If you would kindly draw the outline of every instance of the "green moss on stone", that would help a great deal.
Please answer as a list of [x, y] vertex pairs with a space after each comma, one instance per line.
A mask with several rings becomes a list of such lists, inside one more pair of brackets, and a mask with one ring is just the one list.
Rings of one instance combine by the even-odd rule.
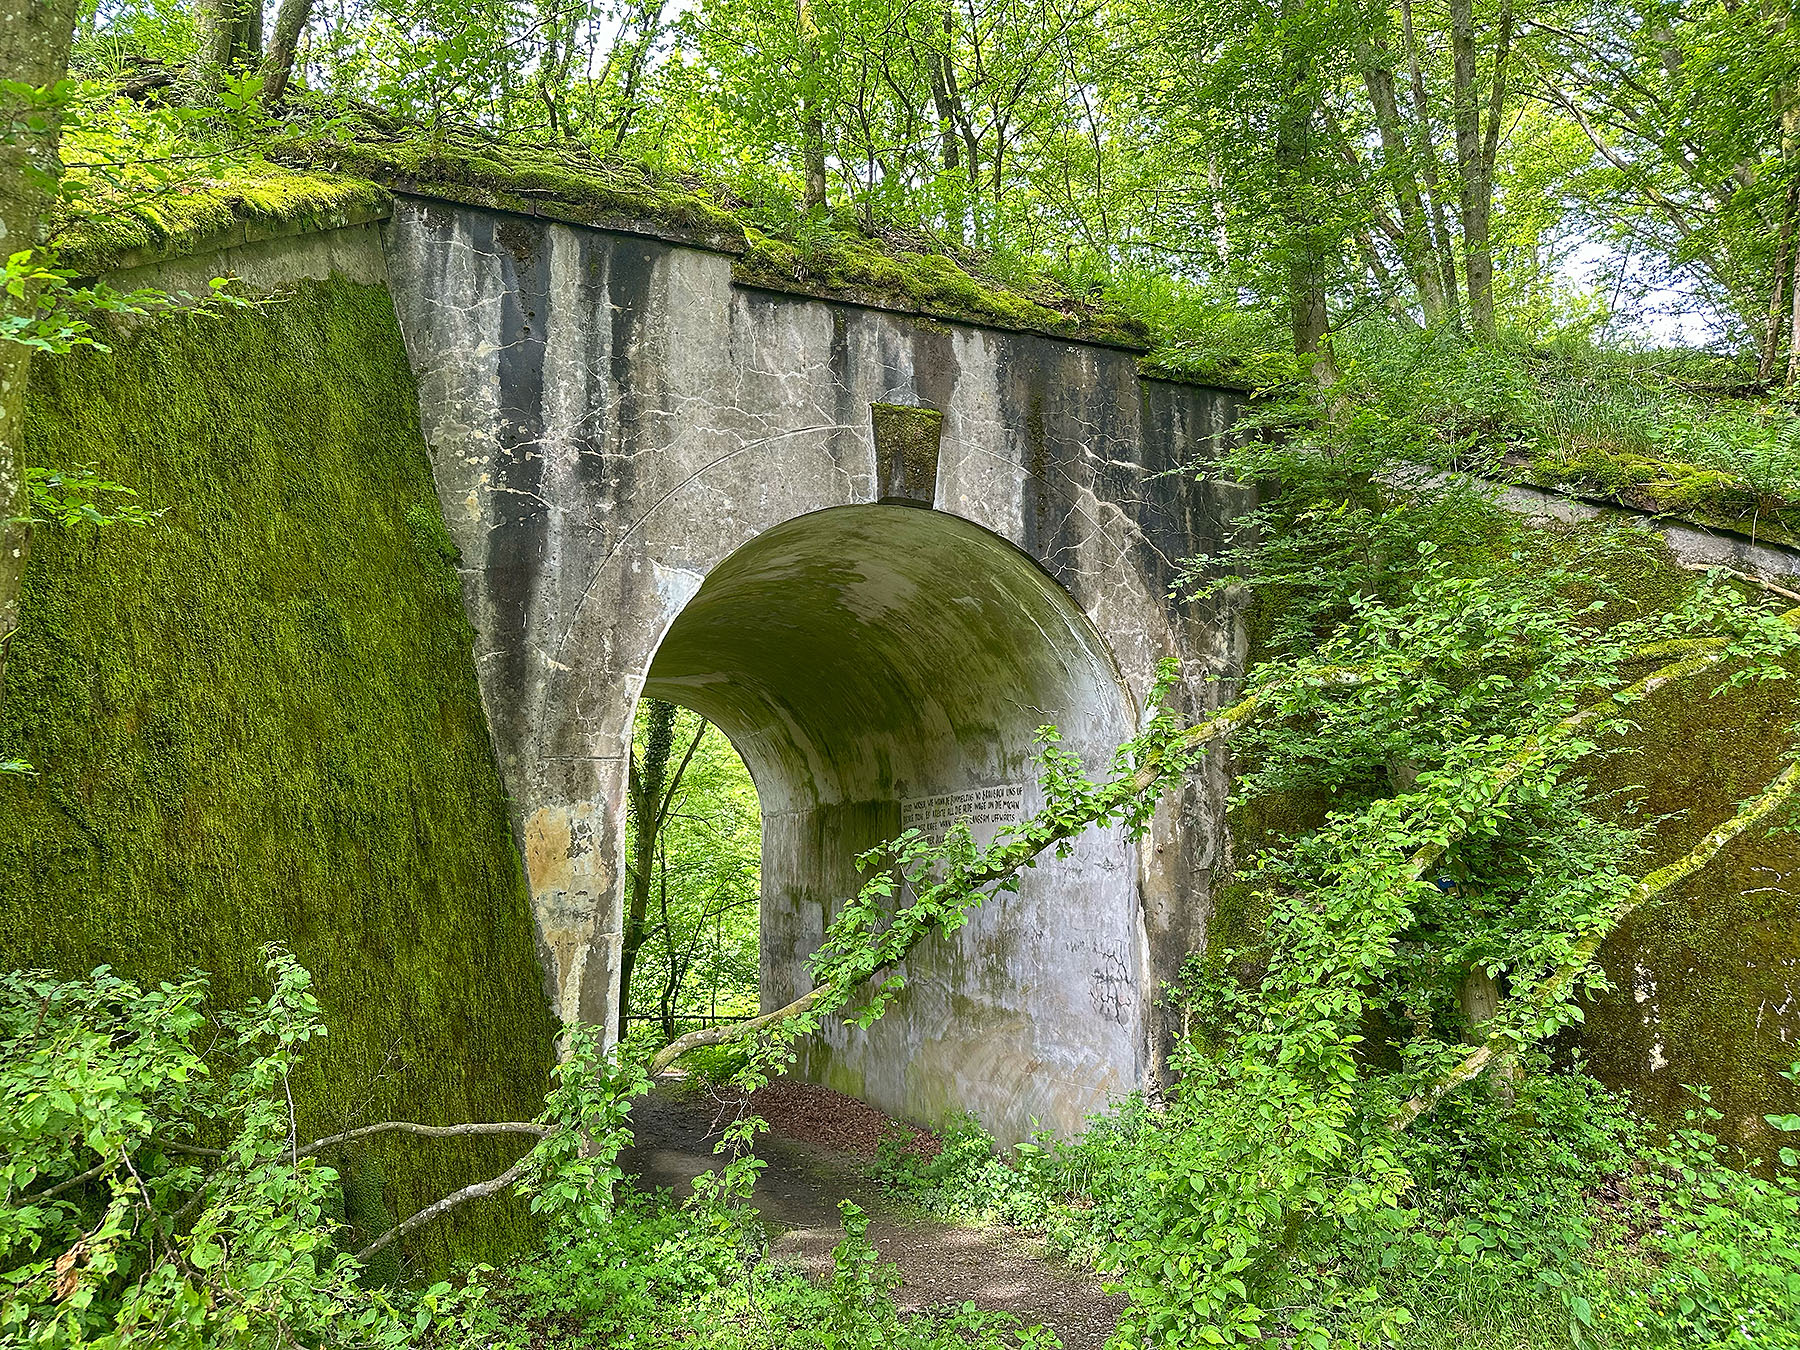
[[901, 247], [848, 230], [839, 230], [799, 243], [748, 228], [745, 232], [746, 249], [734, 265], [734, 278], [741, 283], [836, 298], [939, 317], [1143, 349], [1148, 343], [1148, 329], [1131, 317], [1084, 304], [1044, 277], [1029, 292], [1001, 286], [977, 278], [949, 256]]
[[[330, 1030], [298, 1085], [306, 1133], [392, 1118], [439, 1122], [530, 1117], [542, 1106], [555, 1034], [535, 954], [526, 891], [481, 709], [450, 545], [436, 508], [410, 374], [387, 292], [334, 279], [252, 311], [171, 315], [115, 336], [113, 351], [38, 362], [32, 372], [27, 451], [35, 464], [93, 463], [162, 514], [149, 528], [38, 532], [27, 576], [22, 624], [10, 647], [0, 753], [31, 760], [39, 777], [0, 779], [0, 962], [79, 974], [103, 962], [142, 979], [204, 969], [225, 1004], [258, 992], [258, 946], [283, 941], [313, 973]], [[507, 1166], [517, 1142], [392, 1139], [345, 1158], [348, 1214], [366, 1230]], [[504, 1254], [530, 1231], [522, 1205], [489, 1199], [427, 1227], [403, 1256], [409, 1271]]]
[[505, 144], [470, 135], [431, 136], [422, 134], [390, 139], [362, 139], [346, 144], [329, 143], [301, 148], [299, 155], [406, 191], [510, 211], [599, 226], [634, 225], [738, 252], [743, 246], [742, 229], [731, 214], [693, 184], [660, 178], [631, 161], [594, 159], [574, 147], [558, 148], [527, 144]]
[[[1744, 836], [1678, 890], [1631, 918], [1603, 947], [1600, 959], [1616, 992], [1593, 1001], [1577, 1041], [1601, 1078], [1630, 1090], [1643, 1107], [1672, 1124], [1691, 1103], [1683, 1085], [1707, 1085], [1724, 1117], [1722, 1133], [1767, 1157], [1775, 1145], [1762, 1114], [1800, 1109], [1795, 1089], [1780, 1073], [1800, 1057], [1800, 1012], [1795, 995], [1800, 962], [1800, 834], [1759, 829]], [[1615, 743], [1588, 773], [1600, 798], [1627, 819], [1657, 821], [1644, 870], [1660, 866], [1692, 849], [1705, 831], [1728, 819], [1779, 772], [1800, 728], [1800, 683], [1793, 679], [1724, 689], [1724, 675], [1682, 683], [1657, 695], [1635, 714], [1639, 729]], [[1659, 546], [1647, 544], [1638, 552], [1613, 555], [1613, 605], [1622, 619], [1640, 607], [1667, 606], [1694, 581]]]
[[1788, 503], [1763, 498], [1730, 472], [1679, 461], [1622, 451], [1590, 448], [1571, 458], [1535, 458], [1521, 476], [1538, 486], [1568, 490], [1583, 495], [1604, 498], [1647, 513], [1678, 515], [1706, 525], [1741, 531], [1755, 530], [1757, 536], [1777, 541], [1794, 540], [1796, 520]]
[[141, 265], [184, 253], [203, 252], [256, 238], [331, 229], [384, 217], [390, 209], [390, 194], [372, 182], [323, 172], [298, 172], [265, 165], [236, 178], [188, 185], [183, 191], [123, 205], [108, 214], [63, 228], [55, 233], [59, 249], [76, 268], [94, 274]]
[[293, 152], [306, 160], [361, 175], [401, 191], [571, 223], [653, 235], [734, 255], [734, 275], [742, 283], [965, 321], [1144, 349], [1149, 331], [1139, 320], [1081, 299], [1047, 276], [1022, 288], [977, 275], [964, 262], [938, 251], [814, 220], [803, 227], [803, 240], [768, 232], [746, 221], [743, 205], [714, 184], [659, 174], [634, 161], [595, 158], [577, 147], [501, 143], [467, 134], [419, 135], [308, 146]]

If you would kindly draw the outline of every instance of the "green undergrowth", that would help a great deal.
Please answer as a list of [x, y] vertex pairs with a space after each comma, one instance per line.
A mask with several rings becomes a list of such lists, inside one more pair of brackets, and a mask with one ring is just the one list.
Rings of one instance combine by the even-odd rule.
[[[535, 957], [525, 886], [481, 710], [452, 550], [438, 513], [404, 352], [386, 291], [333, 279], [243, 310], [179, 313], [110, 334], [112, 347], [34, 365], [26, 437], [32, 464], [93, 469], [135, 490], [149, 525], [39, 529], [25, 581], [22, 621], [9, 652], [0, 757], [28, 760], [36, 775], [0, 778], [0, 965], [80, 973], [105, 963], [136, 979], [206, 969], [221, 1000], [242, 1000], [255, 982], [261, 945], [282, 941], [313, 971], [331, 1032], [294, 1081], [302, 1131], [309, 1137], [388, 1118], [440, 1122], [530, 1118], [544, 1098], [554, 1034]], [[350, 1221], [365, 1234], [507, 1164], [517, 1145], [490, 1139], [371, 1144], [338, 1158]], [[377, 1276], [508, 1252], [531, 1237], [523, 1207], [493, 1200], [434, 1225]]]
[[843, 1237], [833, 1250], [831, 1271], [816, 1278], [793, 1263], [768, 1256], [768, 1235], [751, 1211], [704, 1201], [678, 1205], [665, 1192], [655, 1197], [625, 1192], [608, 1220], [548, 1246], [494, 1279], [485, 1329], [504, 1341], [552, 1350], [592, 1346], [677, 1347], [706, 1343], [720, 1350], [1055, 1350], [1057, 1338], [1008, 1314], [979, 1311], [971, 1304], [901, 1314], [894, 1302], [900, 1274], [867, 1240], [868, 1217], [853, 1203], [841, 1203]]
[[[1699, 1091], [1680, 1126], [1666, 1138], [1631, 1110], [1627, 1100], [1580, 1071], [1554, 1071], [1540, 1065], [1508, 1098], [1489, 1092], [1464, 1100], [1407, 1143], [1405, 1158], [1414, 1182], [1399, 1204], [1353, 1223], [1294, 1230], [1278, 1257], [1289, 1273], [1273, 1280], [1266, 1297], [1329, 1305], [1321, 1291], [1358, 1287], [1358, 1297], [1338, 1302], [1328, 1330], [1331, 1347], [1502, 1350], [1800, 1344], [1800, 1175], [1785, 1165], [1773, 1180], [1744, 1172], [1745, 1157], [1717, 1138], [1720, 1115]], [[1086, 1133], [1068, 1141], [1041, 1138], [1004, 1151], [969, 1118], [946, 1126], [944, 1151], [928, 1161], [885, 1147], [875, 1173], [896, 1196], [953, 1223], [1000, 1223], [1048, 1237], [1053, 1248], [1106, 1274], [1133, 1260], [1133, 1235], [1157, 1209], [1169, 1174], [1199, 1163], [1180, 1140], [1180, 1087], [1171, 1105], [1153, 1109], [1136, 1096], [1091, 1119]]]

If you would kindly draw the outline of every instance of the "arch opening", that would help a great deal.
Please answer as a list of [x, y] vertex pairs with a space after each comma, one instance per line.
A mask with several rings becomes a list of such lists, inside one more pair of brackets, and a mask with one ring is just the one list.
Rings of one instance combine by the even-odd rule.
[[[760, 1000], [767, 1011], [809, 988], [805, 964], [839, 903], [861, 884], [855, 857], [907, 825], [968, 815], [980, 839], [1041, 804], [1035, 769], [1037, 728], [1056, 724], [1065, 746], [1097, 773], [1134, 726], [1134, 713], [1104, 642], [1064, 589], [1008, 541], [954, 515], [897, 505], [835, 506], [771, 527], [718, 564], [676, 617], [652, 660], [642, 694], [690, 708], [723, 730], [749, 766], [763, 810]], [[1021, 1139], [1040, 1126], [1067, 1133], [1110, 1098], [1141, 1086], [1147, 1053], [1148, 966], [1134, 845], [1118, 829], [1088, 832], [1068, 858], [1042, 861], [1016, 893], [993, 897], [954, 938], [929, 940], [908, 962], [906, 991], [868, 1032], [836, 1027], [804, 1047], [799, 1072], [900, 1115], [929, 1122], [969, 1109], [1002, 1139]]]

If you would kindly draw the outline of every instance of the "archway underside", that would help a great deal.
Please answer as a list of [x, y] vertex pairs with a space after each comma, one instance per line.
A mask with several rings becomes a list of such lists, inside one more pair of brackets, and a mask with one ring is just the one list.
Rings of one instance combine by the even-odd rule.
[[[1097, 770], [1132, 729], [1132, 714], [1111, 660], [1091, 623], [1056, 582], [1008, 542], [954, 515], [899, 506], [849, 506], [812, 513], [766, 531], [716, 567], [670, 628], [650, 668], [643, 694], [686, 705], [719, 725], [746, 758], [763, 804], [762, 1006], [775, 1008], [809, 986], [804, 960], [818, 945], [830, 913], [861, 884], [854, 860], [863, 850], [926, 818], [976, 810], [978, 838], [998, 827], [981, 819], [1037, 807], [1034, 733], [1047, 722], [1059, 726], [1066, 746]], [[907, 992], [870, 1032], [837, 1028], [805, 1050], [800, 1071], [896, 1113], [927, 1121], [970, 1109], [1002, 1138], [1025, 1138], [1035, 1125], [1070, 1131], [1110, 1097], [1138, 1087], [1145, 1067], [1147, 970], [1134, 847], [1117, 831], [1089, 833], [1070, 857], [1040, 864], [1017, 894], [995, 897], [953, 940], [934, 940], [910, 959]]]

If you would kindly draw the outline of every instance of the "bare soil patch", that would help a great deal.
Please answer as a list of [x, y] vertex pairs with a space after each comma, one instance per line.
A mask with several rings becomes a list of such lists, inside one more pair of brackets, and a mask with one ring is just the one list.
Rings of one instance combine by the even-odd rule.
[[[908, 1138], [908, 1148], [934, 1154], [938, 1142], [930, 1133], [894, 1120], [865, 1103], [813, 1085], [780, 1080], [754, 1094], [750, 1106], [772, 1125], [758, 1152], [767, 1162], [752, 1199], [777, 1234], [774, 1253], [795, 1261], [816, 1278], [831, 1271], [831, 1250], [842, 1237], [837, 1201], [848, 1198], [870, 1214], [870, 1238], [884, 1258], [897, 1264], [903, 1280], [896, 1299], [905, 1311], [971, 1302], [984, 1309], [1011, 1312], [1030, 1323], [1046, 1325], [1069, 1350], [1102, 1350], [1126, 1304], [1122, 1298], [1103, 1294], [1096, 1276], [1059, 1260], [1035, 1237], [997, 1226], [971, 1228], [920, 1216], [895, 1203], [867, 1173], [866, 1162], [889, 1135]], [[712, 1150], [724, 1126], [737, 1115], [743, 1094], [718, 1092], [695, 1085], [659, 1089], [640, 1102], [633, 1112], [634, 1144], [619, 1161], [646, 1189], [667, 1188], [686, 1196], [696, 1175], [720, 1165]]]

